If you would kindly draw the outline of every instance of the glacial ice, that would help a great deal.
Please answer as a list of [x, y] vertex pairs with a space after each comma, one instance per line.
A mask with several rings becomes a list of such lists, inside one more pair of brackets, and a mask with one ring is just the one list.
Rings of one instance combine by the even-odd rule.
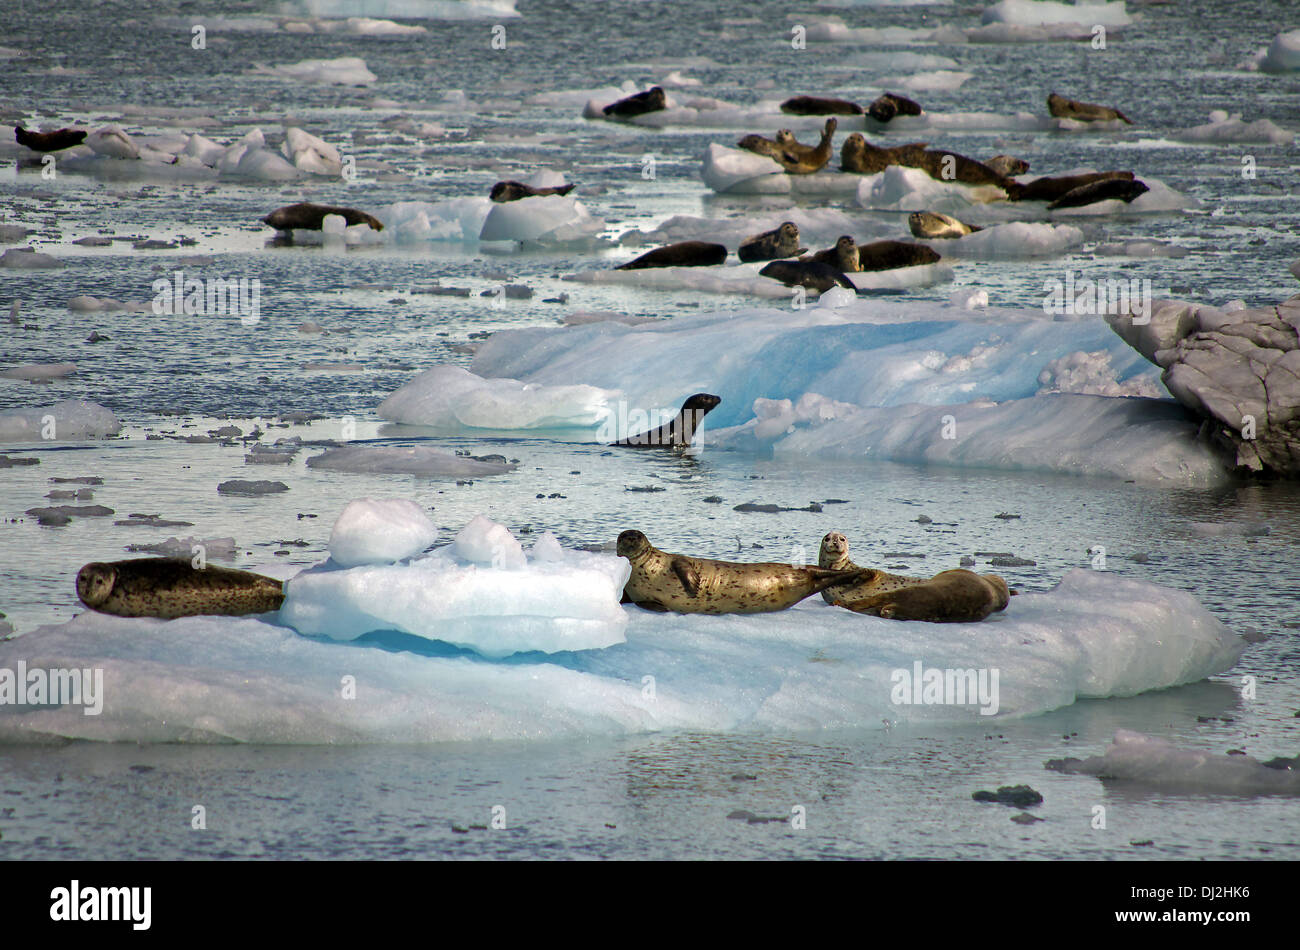
[[341, 512], [332, 529], [328, 545], [331, 561], [344, 568], [366, 565], [387, 564], [420, 554], [437, 540], [437, 529], [420, 504], [405, 498], [361, 498], [348, 503]]
[[401, 474], [435, 478], [468, 478], [489, 476], [513, 470], [516, 466], [507, 462], [485, 461], [452, 455], [429, 446], [400, 446], [357, 444], [351, 444], [328, 450], [307, 460], [307, 468], [361, 474]]
[[576, 198], [569, 196], [550, 195], [525, 198], [510, 202], [492, 204], [478, 236], [481, 241], [526, 241], [553, 242], [572, 241], [593, 236], [605, 228], [603, 219], [592, 216]]
[[300, 82], [323, 83], [345, 85], [365, 85], [375, 82], [378, 77], [368, 69], [364, 60], [359, 57], [340, 57], [333, 59], [306, 59], [299, 62], [259, 68], [259, 72]]
[[926, 210], [958, 214], [974, 206], [1006, 199], [1006, 191], [994, 185], [974, 185], [955, 181], [951, 182], [936, 180], [923, 170], [904, 166], [891, 165], [882, 172], [867, 176], [851, 175], [856, 184], [857, 201], [863, 208], [886, 211], [917, 211]]
[[991, 226], [956, 239], [921, 240], [944, 256], [980, 260], [993, 260], [1040, 256], [1056, 256], [1083, 243], [1084, 233], [1074, 226], [1032, 222], [1011, 222]]
[[[813, 598], [785, 612], [745, 616], [663, 615], [612, 605], [626, 561], [568, 551], [560, 563], [533, 561], [521, 572], [464, 567], [442, 551], [408, 566], [310, 572], [289, 581], [289, 603], [306, 603], [323, 623], [347, 609], [362, 628], [375, 622], [363, 610], [372, 603], [437, 637], [475, 635], [478, 650], [560, 645], [562, 652], [493, 659], [474, 653], [453, 655], [418, 636], [374, 634], [346, 643], [306, 637], [260, 618], [193, 617], [169, 621], [121, 618], [91, 613], [0, 643], [0, 667], [103, 668], [103, 714], [86, 717], [81, 707], [0, 706], [0, 742], [44, 742], [53, 736], [108, 741], [160, 742], [367, 743], [551, 739], [673, 731], [787, 734], [822, 729], [879, 729], [883, 723], [985, 724], [1001, 717], [1027, 717], [1089, 698], [1131, 695], [1196, 681], [1231, 668], [1246, 645], [1189, 594], [1100, 571], [1073, 570], [1051, 591], [1016, 596], [1006, 611], [978, 624], [903, 623], [850, 613]], [[895, 705], [893, 672], [911, 671], [918, 660], [929, 669], [999, 669], [998, 715], [982, 716], [977, 705]], [[569, 618], [584, 604], [599, 618], [580, 628], [586, 638], [601, 624], [626, 624], [609, 647], [564, 651], [555, 618], [558, 608]], [[341, 698], [344, 676], [355, 677], [355, 699]], [[430, 597], [420, 579], [434, 580], [442, 597]], [[375, 593], [362, 592], [365, 577], [384, 584]]]
[[1300, 30], [1290, 30], [1276, 35], [1268, 47], [1259, 51], [1247, 67], [1261, 71], [1277, 73], [1300, 70]]
[[1208, 123], [1192, 127], [1173, 133], [1175, 138], [1186, 141], [1217, 143], [1265, 143], [1277, 145], [1292, 145], [1297, 133], [1280, 127], [1268, 119], [1259, 119], [1248, 123], [1243, 121], [1241, 112], [1230, 114], [1223, 110], [1215, 110], [1210, 114]]
[[111, 411], [93, 402], [80, 400], [65, 400], [48, 407], [0, 411], [0, 442], [33, 442], [50, 441], [44, 438], [48, 423], [53, 422], [53, 440], [68, 441], [102, 438], [119, 434], [122, 426]]
[[377, 208], [373, 213], [386, 225], [381, 235], [384, 240], [394, 243], [403, 243], [423, 241], [449, 241], [470, 242], [477, 241], [493, 204], [488, 197], [468, 197], [434, 202], [404, 201]]
[[1125, 0], [1097, 3], [1067, 3], [1050, 0], [1001, 0], [983, 11], [981, 18], [983, 24], [1004, 23], [1026, 26], [1040, 26], [1062, 24], [1075, 24], [1090, 28], [1094, 25], [1113, 27], [1130, 25], [1133, 21], [1127, 12]]
[[472, 563], [511, 570], [519, 570], [525, 567], [526, 557], [519, 541], [515, 539], [504, 525], [494, 522], [482, 515], [477, 515], [456, 535], [451, 550], [456, 556]]

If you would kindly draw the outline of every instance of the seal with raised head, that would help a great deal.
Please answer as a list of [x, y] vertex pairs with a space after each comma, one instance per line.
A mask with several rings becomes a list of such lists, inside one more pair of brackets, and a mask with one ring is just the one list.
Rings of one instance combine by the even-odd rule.
[[911, 99], [891, 93], [885, 93], [872, 102], [866, 113], [878, 122], [885, 123], [900, 115], [905, 116], [918, 116], [923, 112], [920, 105]]
[[302, 202], [277, 209], [259, 220], [280, 231], [291, 231], [296, 229], [311, 230], [321, 230], [325, 216], [336, 215], [343, 217], [348, 225], [366, 224], [375, 231], [382, 231], [384, 225], [378, 219], [367, 213], [355, 209]]
[[842, 171], [866, 174], [874, 174], [882, 171], [891, 165], [903, 165], [914, 166], [924, 160], [922, 156], [927, 143], [912, 143], [891, 147], [876, 146], [866, 140], [861, 133], [856, 132], [849, 135], [842, 146], [840, 167]]
[[797, 96], [786, 100], [780, 106], [780, 111], [788, 114], [818, 116], [823, 115], [860, 115], [865, 112], [859, 104], [840, 99], [805, 96]]
[[859, 269], [863, 271], [878, 271], [936, 263], [941, 259], [941, 255], [925, 245], [888, 239], [857, 246]]
[[724, 263], [728, 253], [724, 245], [699, 241], [685, 241], [654, 249], [622, 265], [618, 265], [615, 269], [638, 269], [683, 266], [711, 266]]
[[690, 447], [705, 416], [722, 401], [720, 396], [707, 393], [698, 393], [689, 397], [673, 419], [656, 429], [634, 435], [610, 444], [611, 446], [637, 448], [669, 448], [680, 452]]
[[626, 530], [617, 539], [617, 554], [628, 559], [632, 569], [624, 588], [622, 602], [635, 604], [648, 610], [712, 614], [755, 613], [783, 610], [835, 583], [853, 583], [862, 573], [770, 562], [738, 563], [663, 552], [652, 546], [645, 534], [637, 530]]
[[797, 141], [789, 130], [782, 129], [777, 134], [777, 141], [781, 148], [781, 153], [774, 157], [785, 169], [788, 174], [811, 174], [819, 170], [828, 163], [833, 153], [832, 148], [833, 135], [837, 127], [837, 119], [832, 117], [827, 120], [818, 145], [810, 147], [803, 145]]
[[856, 612], [870, 614], [887, 619], [935, 622], [971, 622], [983, 620], [993, 612], [1004, 610], [1009, 602], [1010, 592], [1003, 578], [991, 574], [981, 575], [959, 568], [941, 572], [928, 580], [860, 598], [843, 598], [835, 600], [834, 604]]
[[1004, 154], [999, 154], [987, 160], [984, 164], [1006, 177], [1027, 173], [1030, 167], [1029, 162], [1016, 157]]
[[907, 162], [910, 166], [922, 169], [933, 179], [947, 182], [956, 181], [969, 184], [983, 185], [987, 184], [997, 186], [1009, 191], [1017, 184], [983, 163], [957, 153], [944, 150], [925, 150], [921, 151], [916, 162]]
[[765, 138], [756, 134], [748, 134], [738, 141], [737, 147], [749, 151], [775, 159], [781, 154], [782, 148], [777, 141]]
[[49, 132], [30, 131], [19, 125], [14, 128], [16, 142], [34, 151], [43, 152], [53, 152], [81, 144], [87, 138], [87, 130], [65, 128]]
[[567, 195], [576, 186], [571, 183], [561, 186], [542, 188], [535, 188], [526, 184], [511, 180], [495, 183], [491, 190], [490, 199], [495, 203], [505, 203], [531, 197], [556, 195], [560, 196]]
[[915, 237], [929, 239], [944, 239], [959, 238], [971, 233], [982, 230], [980, 227], [967, 224], [953, 217], [941, 213], [928, 211], [910, 213], [908, 220], [910, 230]]
[[798, 260], [775, 260], [764, 266], [758, 274], [781, 282], [787, 286], [800, 286], [823, 293], [837, 285], [856, 292], [857, 288], [843, 273], [833, 266], [821, 262]]
[[1116, 199], [1129, 203], [1150, 189], [1145, 183], [1137, 179], [1109, 178], [1088, 183], [1075, 188], [1048, 204], [1049, 210], [1061, 208], [1080, 207], [1109, 199]]
[[665, 110], [667, 104], [666, 95], [662, 87], [656, 86], [648, 90], [628, 96], [604, 107], [602, 111], [607, 116], [618, 118], [629, 118], [652, 112]]
[[800, 246], [800, 237], [797, 225], [792, 222], [786, 221], [774, 229], [748, 238], [740, 244], [737, 255], [741, 262], [755, 262], [794, 257], [802, 253], [807, 249]]
[[1017, 185], [1009, 194], [1009, 199], [1015, 201], [1041, 200], [1051, 202], [1078, 188], [1095, 182], [1113, 179], [1133, 180], [1134, 174], [1130, 171], [1106, 171], [1108, 172], [1088, 173], [1079, 175], [1054, 177], [1046, 176], [1038, 178], [1024, 185]]
[[1116, 109], [1099, 105], [1080, 102], [1052, 93], [1047, 100], [1049, 112], [1054, 117], [1071, 119], [1088, 122], [1120, 120], [1128, 124], [1133, 124], [1132, 120]]
[[284, 599], [283, 582], [255, 573], [213, 566], [196, 569], [188, 559], [143, 558], [110, 562], [93, 562], [82, 567], [77, 576], [76, 587], [80, 601], [94, 611], [125, 617], [149, 617], [165, 619], [198, 615], [242, 615], [278, 610]]
[[860, 271], [858, 246], [852, 237], [848, 235], [844, 235], [838, 238], [834, 247], [817, 252], [807, 259], [811, 261], [831, 265], [844, 274]]
[[867, 576], [858, 582], [832, 586], [822, 591], [822, 597], [828, 603], [833, 604], [838, 600], [855, 600], [905, 587], [915, 583], [924, 582], [925, 578], [891, 574], [881, 570], [861, 568], [850, 559], [848, 551], [849, 546], [846, 536], [839, 532], [831, 532], [823, 537], [819, 552], [819, 566], [838, 571], [864, 571]]

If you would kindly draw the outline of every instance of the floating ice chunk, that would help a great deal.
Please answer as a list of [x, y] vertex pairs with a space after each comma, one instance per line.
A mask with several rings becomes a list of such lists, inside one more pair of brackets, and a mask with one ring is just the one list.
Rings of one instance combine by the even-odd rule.
[[1127, 26], [1133, 23], [1123, 0], [1113, 2], [1073, 4], [1048, 0], [1001, 0], [982, 11], [981, 20], [982, 24], [1003, 23], [1025, 26], [1043, 26], [1061, 24], [1076, 24], [1091, 28], [1094, 24], [1109, 27]]
[[1094, 254], [1105, 256], [1119, 256], [1165, 258], [1181, 258], [1190, 254], [1190, 249], [1182, 246], [1162, 243], [1157, 241], [1139, 240], [1098, 244], [1093, 250]]
[[972, 185], [959, 182], [944, 182], [933, 179], [922, 169], [894, 165], [877, 174], [866, 176], [854, 176], [857, 180], [857, 201], [862, 207], [873, 210], [915, 211], [929, 210], [947, 213], [960, 212], [972, 206], [1006, 198], [1005, 190], [993, 185]]
[[91, 132], [83, 142], [96, 154], [119, 159], [135, 160], [141, 157], [139, 148], [119, 126], [107, 126]]
[[233, 169], [229, 169], [233, 174], [270, 181], [287, 180], [299, 177], [300, 171], [277, 154], [267, 149], [248, 147], [241, 153]]
[[359, 57], [340, 57], [335, 59], [309, 59], [289, 64], [282, 64], [262, 70], [273, 75], [302, 82], [325, 83], [347, 85], [365, 85], [375, 82], [378, 77], [368, 69], [364, 60]]
[[700, 175], [707, 186], [719, 193], [728, 192], [744, 184], [746, 193], [751, 193], [757, 190], [763, 193], [784, 193], [790, 191], [788, 177], [782, 166], [770, 157], [713, 143], [709, 146]]
[[437, 540], [437, 529], [422, 507], [412, 500], [400, 498], [377, 499], [363, 498], [347, 503], [334, 524], [329, 541], [329, 550], [332, 561], [342, 567], [378, 564], [388, 564], [420, 554]]
[[966, 287], [959, 289], [950, 295], [949, 300], [950, 305], [963, 309], [970, 310], [987, 307], [989, 303], [989, 297], [987, 291], [983, 289]]
[[111, 411], [93, 402], [78, 400], [65, 400], [48, 407], [22, 410], [18, 409], [0, 412], [0, 441], [19, 442], [49, 441], [47, 433], [55, 440], [65, 441], [101, 438], [118, 434], [122, 427]]
[[604, 220], [591, 216], [577, 198], [555, 195], [524, 198], [516, 201], [492, 205], [483, 223], [479, 238], [484, 241], [546, 241], [551, 239], [572, 240], [597, 233], [604, 228]]
[[452, 549], [456, 556], [470, 562], [510, 570], [522, 569], [525, 565], [525, 556], [521, 545], [504, 525], [494, 522], [482, 515], [476, 515], [455, 537]]
[[851, 303], [856, 302], [856, 294], [846, 288], [836, 286], [821, 294], [818, 300], [818, 306], [834, 309], [846, 306]]
[[286, 137], [281, 149], [282, 154], [299, 169], [313, 174], [332, 175], [340, 175], [342, 171], [342, 160], [337, 148], [295, 126], [286, 130]]
[[457, 366], [438, 365], [418, 375], [383, 401], [377, 410], [380, 417], [393, 422], [447, 429], [483, 429], [508, 430], [599, 426], [610, 416], [610, 404], [619, 397], [620, 392], [585, 385], [565, 386], [541, 386], [510, 379], [485, 379]]
[[492, 205], [488, 197], [473, 197], [432, 203], [411, 201], [397, 203], [378, 209], [375, 213], [386, 225], [382, 234], [386, 240], [399, 243], [418, 241], [477, 241]]
[[955, 91], [975, 75], [971, 72], [942, 69], [901, 77], [888, 77], [880, 80], [875, 84], [883, 88], [900, 88], [914, 92], [940, 92]]
[[307, 460], [307, 468], [362, 474], [406, 474], [427, 477], [443, 477], [456, 478], [489, 476], [515, 470], [517, 466], [507, 462], [481, 461], [472, 458], [460, 457], [426, 446], [348, 445], [326, 451]]
[[1257, 69], [1265, 72], [1278, 73], [1300, 70], [1300, 30], [1294, 30], [1276, 35], [1267, 49], [1261, 49], [1247, 66], [1252, 69]]
[[924, 242], [945, 256], [982, 260], [990, 260], [1059, 255], [1083, 243], [1084, 237], [1082, 230], [1070, 225], [1056, 225], [1048, 223], [1010, 222], [991, 226], [956, 239]]
[[525, 179], [523, 183], [538, 189], [561, 187], [568, 183], [563, 173], [549, 169], [541, 169]]
[[0, 257], [0, 267], [23, 269], [53, 269], [63, 267], [62, 263], [55, 257], [36, 251], [29, 247], [7, 249]]
[[183, 154], [196, 159], [208, 167], [215, 167], [226, 151], [226, 147], [194, 132], [188, 139]]
[[62, 378], [77, 372], [77, 366], [72, 363], [58, 363], [56, 364], [31, 364], [9, 367], [0, 369], [0, 378], [33, 381], [48, 381]]
[[538, 537], [531, 550], [531, 559], [536, 562], [558, 562], [564, 560], [564, 552], [557, 537], [553, 532], [548, 530]]
[[148, 553], [163, 557], [192, 559], [201, 551], [204, 558], [212, 558], [232, 561], [238, 553], [234, 537], [202, 539], [195, 537], [178, 538], [170, 537], [164, 541], [152, 544], [144, 543], [129, 544], [125, 547], [127, 551], [137, 553]]
[[1071, 774], [1086, 774], [1113, 781], [1128, 782], [1184, 793], [1219, 795], [1237, 795], [1300, 794], [1300, 769], [1295, 758], [1276, 760], [1264, 763], [1249, 755], [1232, 755], [1181, 748], [1166, 740], [1119, 728], [1112, 743], [1103, 755], [1080, 759], [1050, 760], [1047, 768]]
[[1111, 396], [1137, 396], [1159, 399], [1165, 394], [1156, 381], [1146, 376], [1134, 376], [1122, 384], [1118, 382], [1116, 370], [1111, 364], [1111, 352], [1104, 350], [1092, 351], [1077, 351], [1049, 361], [1039, 375], [1040, 395], [1051, 393], [1072, 393]]
[[1170, 134], [1175, 138], [1187, 141], [1221, 143], [1266, 143], [1278, 145], [1294, 144], [1296, 133], [1282, 128], [1266, 118], [1247, 123], [1243, 121], [1241, 113], [1228, 114], [1217, 109], [1211, 115], [1208, 123]]

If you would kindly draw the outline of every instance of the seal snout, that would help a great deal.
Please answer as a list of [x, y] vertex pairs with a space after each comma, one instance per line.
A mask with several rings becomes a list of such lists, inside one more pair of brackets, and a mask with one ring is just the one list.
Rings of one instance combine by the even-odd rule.
[[116, 578], [116, 570], [109, 565], [101, 562], [93, 562], [82, 567], [77, 576], [76, 585], [78, 597], [86, 606], [95, 608], [103, 604], [111, 594]]

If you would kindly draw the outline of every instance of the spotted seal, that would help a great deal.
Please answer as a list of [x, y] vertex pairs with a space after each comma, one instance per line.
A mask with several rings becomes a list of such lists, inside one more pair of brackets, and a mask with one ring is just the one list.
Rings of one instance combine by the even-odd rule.
[[805, 96], [795, 96], [781, 103], [780, 111], [787, 114], [815, 116], [826, 115], [861, 115], [865, 112], [859, 104], [840, 99]]
[[834, 132], [837, 128], [837, 119], [833, 117], [827, 119], [818, 146], [805, 146], [798, 142], [788, 130], [780, 130], [777, 134], [777, 141], [781, 148], [780, 154], [773, 156], [785, 169], [788, 174], [811, 174], [819, 170], [828, 163], [832, 155], [832, 144]]
[[867, 114], [880, 123], [887, 123], [897, 116], [919, 116], [922, 112], [922, 107], [911, 99], [891, 93], [885, 93], [872, 102], [867, 110]]
[[936, 263], [941, 259], [941, 255], [925, 245], [888, 239], [857, 246], [858, 263], [860, 271], [878, 271]]
[[819, 552], [819, 567], [842, 571], [853, 570], [864, 571], [867, 576], [858, 583], [835, 585], [822, 591], [822, 597], [828, 603], [834, 604], [838, 600], [855, 600], [901, 588], [914, 583], [924, 582], [925, 578], [891, 574], [881, 570], [861, 568], [849, 558], [847, 537], [839, 532], [831, 532], [823, 537]]
[[844, 235], [838, 238], [834, 247], [816, 252], [808, 260], [830, 265], [845, 274], [860, 271], [858, 247], [852, 236]]
[[647, 113], [664, 110], [667, 105], [666, 95], [662, 87], [656, 86], [648, 90], [628, 96], [604, 107], [602, 111], [604, 115], [616, 118], [630, 118]]
[[656, 429], [634, 435], [610, 444], [611, 446], [635, 448], [668, 448], [679, 451], [689, 448], [705, 416], [722, 401], [720, 396], [707, 393], [697, 393], [686, 399], [675, 418]]
[[832, 601], [836, 605], [860, 613], [870, 614], [887, 619], [935, 622], [970, 622], [982, 620], [994, 612], [1004, 610], [1008, 604], [1011, 593], [1002, 577], [990, 574], [981, 575], [959, 568], [941, 572], [930, 579], [860, 598], [843, 598]]
[[877, 146], [867, 141], [861, 133], [855, 132], [848, 136], [841, 148], [841, 162], [840, 166], [842, 171], [864, 174], [874, 174], [882, 171], [891, 165], [902, 165], [913, 166], [924, 160], [922, 156], [927, 143], [912, 143], [891, 147]]
[[14, 127], [16, 143], [34, 151], [43, 152], [53, 152], [81, 144], [87, 138], [87, 130], [64, 128], [49, 132], [30, 131], [20, 125]]
[[576, 186], [571, 183], [556, 187], [536, 188], [513, 180], [497, 182], [490, 191], [490, 199], [496, 203], [505, 203], [531, 197], [556, 195], [560, 196], [567, 195]]
[[908, 220], [910, 230], [915, 237], [929, 239], [942, 239], [959, 238], [982, 229], [977, 226], [969, 225], [955, 218], [941, 213], [928, 211], [910, 213]]
[[1049, 112], [1053, 117], [1070, 119], [1087, 122], [1120, 120], [1128, 124], [1133, 124], [1132, 120], [1115, 108], [1080, 102], [1052, 93], [1047, 100]]
[[143, 558], [110, 562], [93, 562], [82, 567], [76, 578], [77, 595], [83, 604], [95, 611], [125, 617], [149, 617], [165, 619], [196, 615], [240, 615], [279, 610], [284, 598], [283, 582], [259, 574], [213, 566], [196, 569], [188, 559]]
[[775, 260], [763, 267], [758, 274], [781, 282], [787, 286], [800, 286], [823, 293], [837, 285], [857, 292], [857, 288], [842, 272], [830, 265], [820, 262], [797, 260]]
[[382, 231], [384, 226], [377, 218], [365, 212], [350, 208], [322, 205], [306, 202], [302, 202], [277, 209], [259, 220], [280, 231], [291, 231], [296, 229], [311, 230], [322, 230], [324, 218], [329, 215], [337, 215], [343, 217], [348, 225], [366, 224], [376, 231]]
[[627, 270], [679, 266], [711, 266], [724, 263], [728, 253], [724, 245], [699, 241], [685, 241], [654, 249], [634, 259], [615, 268]]
[[655, 548], [640, 530], [626, 530], [617, 539], [617, 554], [628, 559], [632, 569], [621, 600], [650, 610], [683, 613], [725, 614], [770, 612], [785, 609], [836, 583], [852, 583], [860, 579], [862, 572], [828, 570], [823, 568], [770, 562], [738, 563], [667, 553]]
[[755, 262], [794, 257], [804, 252], [806, 248], [801, 247], [798, 227], [793, 222], [785, 221], [777, 228], [751, 237], [742, 242], [738, 249], [737, 256], [741, 262]]
[[1081, 207], [1109, 199], [1116, 199], [1129, 203], [1150, 189], [1145, 183], [1137, 179], [1109, 178], [1088, 183], [1075, 188], [1048, 204], [1048, 210], [1063, 208]]

